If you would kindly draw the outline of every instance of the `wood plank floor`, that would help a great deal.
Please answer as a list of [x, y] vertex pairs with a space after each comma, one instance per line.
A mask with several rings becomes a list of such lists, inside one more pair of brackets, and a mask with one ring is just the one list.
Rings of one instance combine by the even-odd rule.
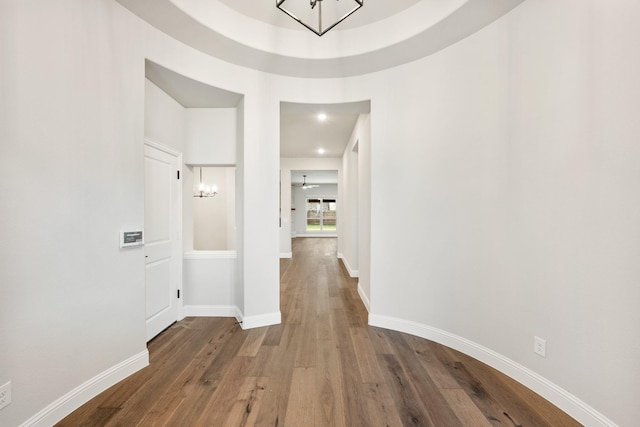
[[367, 313], [357, 293], [357, 281], [348, 277], [336, 256], [336, 240], [332, 238], [294, 238], [293, 259], [281, 261], [281, 306], [283, 321], [280, 325], [244, 331], [230, 318], [188, 318], [175, 324], [149, 343], [150, 365], [99, 395], [61, 421], [57, 426], [343, 426], [347, 427], [364, 426], [503, 426], [568, 427], [581, 425], [537, 395], [485, 365], [458, 352], [426, 340], [397, 332], [367, 326]]

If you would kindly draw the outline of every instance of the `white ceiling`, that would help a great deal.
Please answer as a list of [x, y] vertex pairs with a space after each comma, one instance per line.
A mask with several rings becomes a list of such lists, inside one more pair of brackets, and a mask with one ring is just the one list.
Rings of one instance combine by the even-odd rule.
[[[292, 186], [300, 186], [304, 181], [307, 184], [338, 184], [338, 174], [337, 170], [293, 170], [291, 173], [291, 180]], [[306, 182], [304, 176], [306, 174]]]
[[[359, 114], [370, 112], [370, 102], [364, 101], [339, 104], [304, 104], [282, 102], [280, 108], [280, 157], [306, 158], [313, 157], [341, 157], [348, 142]], [[185, 108], [235, 108], [242, 99], [242, 95], [204, 84], [184, 76], [150, 61], [145, 62], [145, 77]], [[317, 117], [318, 113], [325, 113], [327, 117], [326, 121], [319, 121]], [[321, 147], [326, 151], [321, 155], [316, 151]]]
[[144, 20], [170, 36], [194, 48], [224, 61], [270, 73], [305, 78], [333, 78], [360, 75], [382, 70], [422, 58], [449, 46], [489, 24], [525, 0], [364, 0], [364, 6], [321, 38], [310, 32], [276, 8], [276, 2], [272, 0], [116, 0]]
[[[223, 4], [239, 13], [274, 26], [296, 30], [306, 31], [301, 25], [279, 10], [275, 10], [275, 0], [264, 1], [250, 0], [218, 0]], [[364, 0], [364, 6], [346, 20], [339, 25], [341, 30], [354, 28], [370, 24], [384, 19], [403, 11], [421, 0]], [[288, 2], [303, 2], [308, 5], [309, 0], [285, 0], [284, 5], [286, 6]], [[344, 1], [349, 1], [353, 2], [353, 0], [341, 0]]]
[[[365, 0], [362, 8], [322, 37], [318, 37], [276, 8], [276, 0], [116, 0], [146, 21], [177, 40], [222, 60], [269, 73], [308, 78], [330, 78], [360, 75], [392, 67], [427, 56], [452, 44], [492, 22], [525, 0]], [[325, 148], [325, 157], [341, 157], [359, 114], [369, 112], [369, 102], [334, 105], [281, 104], [281, 157], [318, 157], [317, 148]], [[186, 108], [215, 108], [236, 107], [242, 95], [209, 86], [185, 77], [151, 62], [146, 63], [146, 74], [149, 79]], [[329, 119], [323, 123], [317, 121], [316, 114], [324, 111]], [[309, 0], [284, 0], [304, 2]]]
[[[359, 115], [370, 111], [370, 102], [363, 102], [339, 104], [308, 104], [286, 103], [282, 102], [280, 110], [280, 149], [281, 157], [341, 157], [348, 142]], [[317, 117], [320, 112], [327, 115], [326, 121], [320, 121]], [[321, 155], [317, 153], [318, 148], [323, 148], [326, 152]]]
[[145, 77], [161, 89], [185, 108], [229, 108], [236, 107], [242, 98], [242, 95], [211, 86], [186, 77], [159, 65], [147, 60], [145, 63]]

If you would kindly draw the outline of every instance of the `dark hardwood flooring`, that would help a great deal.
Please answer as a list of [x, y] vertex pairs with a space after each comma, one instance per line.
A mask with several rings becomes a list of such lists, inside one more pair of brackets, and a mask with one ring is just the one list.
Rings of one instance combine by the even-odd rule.
[[435, 426], [571, 427], [580, 425], [570, 417], [534, 393], [484, 364], [453, 350], [420, 338], [367, 325], [367, 313], [357, 293], [357, 280], [350, 279], [336, 257], [336, 240], [329, 238], [294, 239], [294, 259], [281, 261], [281, 307], [283, 322], [279, 325], [244, 331], [231, 318], [188, 318], [175, 324], [149, 343], [150, 365], [97, 396], [64, 419], [56, 426], [346, 426]]

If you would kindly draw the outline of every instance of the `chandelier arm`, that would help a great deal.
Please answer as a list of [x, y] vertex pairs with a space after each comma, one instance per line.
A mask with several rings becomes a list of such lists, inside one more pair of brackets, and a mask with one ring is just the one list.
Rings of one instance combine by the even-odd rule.
[[219, 193], [215, 191], [216, 187], [214, 186], [210, 188], [210, 191], [205, 191], [205, 186], [203, 185], [202, 176], [202, 168], [200, 165], [199, 170], [200, 168], [199, 172], [200, 182], [198, 191], [193, 194], [193, 197], [201, 198], [205, 198], [214, 197]]

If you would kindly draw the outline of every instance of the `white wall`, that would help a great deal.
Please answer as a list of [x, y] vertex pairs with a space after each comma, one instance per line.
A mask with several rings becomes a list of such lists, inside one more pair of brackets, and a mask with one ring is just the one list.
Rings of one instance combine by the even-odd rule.
[[[18, 425], [108, 370], [144, 353], [144, 275], [142, 250], [119, 251], [116, 234], [122, 228], [143, 226], [144, 57], [198, 81], [245, 95], [238, 112], [238, 259], [233, 296], [248, 326], [279, 322], [278, 261], [279, 102], [333, 103], [371, 99], [371, 233], [370, 320], [435, 338], [486, 360], [538, 389], [587, 425], [633, 425], [640, 415], [636, 400], [640, 396], [638, 335], [640, 291], [639, 255], [640, 179], [638, 111], [640, 63], [635, 59], [640, 37], [640, 3], [628, 1], [581, 0], [525, 2], [497, 23], [435, 55], [392, 70], [346, 79], [305, 80], [267, 75], [225, 63], [184, 46], [141, 21], [111, 0], [32, 2], [6, 0], [0, 3], [1, 72], [0, 161], [2, 318], [0, 362], [0, 382], [13, 381], [13, 403], [0, 412], [0, 425]], [[533, 334], [549, 340], [545, 360], [532, 353]], [[33, 198], [24, 188], [41, 186], [44, 181], [51, 190]], [[28, 158], [31, 173], [24, 181], [24, 161]]]
[[342, 238], [339, 252], [345, 266], [352, 277], [359, 277], [358, 289], [361, 297], [367, 308], [370, 309], [370, 199], [371, 195], [370, 180], [370, 147], [371, 143], [370, 130], [370, 114], [362, 114], [358, 119], [342, 158], [343, 170], [342, 189], [342, 211], [341, 222]]
[[[229, 250], [235, 248], [235, 172], [231, 176], [222, 168], [206, 172], [217, 176], [211, 176], [221, 190], [215, 201], [209, 200], [196, 204], [192, 196], [200, 175], [193, 176], [193, 165], [235, 165], [236, 149], [236, 118], [237, 112], [235, 108], [185, 108], [149, 80], [145, 80], [145, 138], [184, 154], [183, 159], [183, 245], [185, 251], [200, 250]], [[194, 240], [194, 218], [202, 218], [201, 226], [205, 232], [199, 233]], [[213, 222], [204, 220], [205, 216], [213, 214], [218, 218], [219, 227], [213, 227]], [[193, 206], [211, 205], [208, 214]], [[227, 217], [234, 219], [227, 222]]]
[[[371, 289], [371, 242], [372, 230], [371, 226], [372, 208], [371, 202], [372, 198], [372, 189], [371, 182], [372, 178], [371, 159], [371, 115], [363, 115], [359, 118], [357, 128], [358, 142], [358, 157], [357, 161], [358, 165], [358, 210], [357, 214], [358, 228], [358, 272], [359, 270], [358, 290], [360, 295], [368, 309], [370, 309]], [[401, 209], [396, 209], [397, 213]]]
[[[640, 62], [635, 60], [640, 30], [634, 22], [640, 17], [640, 4], [633, 2], [525, 2], [505, 18], [460, 43], [425, 60], [376, 76], [379, 88], [395, 83], [393, 96], [372, 97], [372, 184], [371, 301], [373, 322], [432, 336], [493, 363], [556, 401], [588, 425], [609, 425], [605, 417], [620, 425], [633, 425], [640, 415], [636, 401], [640, 395], [639, 334], [640, 271], [636, 269], [640, 237], [637, 220], [640, 214], [638, 120]], [[541, 358], [531, 351], [534, 334], [547, 340], [547, 358]], [[570, 394], [554, 393], [545, 381], [549, 381]], [[377, 233], [392, 227], [395, 233]]]
[[[183, 133], [184, 145], [183, 191], [185, 194], [183, 200], [183, 218], [184, 248], [187, 253], [195, 249], [211, 250], [215, 249], [226, 250], [235, 248], [235, 233], [230, 233], [235, 227], [235, 220], [231, 221], [225, 220], [231, 217], [235, 218], [235, 205], [236, 201], [234, 179], [224, 176], [214, 178], [222, 183], [217, 185], [225, 187], [215, 199], [196, 204], [193, 195], [193, 191], [199, 181], [199, 172], [196, 166], [227, 166], [234, 165], [236, 161], [236, 143], [237, 125], [236, 120], [237, 112], [235, 108], [183, 108], [184, 134]], [[194, 236], [194, 218], [201, 218], [207, 214], [193, 207], [204, 205], [209, 205], [212, 210], [217, 211], [216, 216], [225, 219], [223, 226], [209, 229], [207, 225], [203, 226], [209, 231], [199, 234], [201, 240], [197, 242]]]
[[195, 251], [184, 254], [184, 311], [186, 316], [201, 316], [234, 317], [237, 313], [237, 308], [234, 302], [234, 289], [233, 285], [235, 281], [236, 257], [235, 251]]
[[345, 150], [342, 160], [343, 178], [341, 183], [342, 191], [343, 214], [341, 217], [341, 221], [343, 233], [343, 238], [338, 249], [339, 255], [352, 277], [357, 277], [358, 273], [358, 151], [358, 141], [357, 137], [352, 136]]
[[[204, 182], [218, 185], [219, 193], [214, 199], [200, 199], [192, 197], [199, 180], [198, 169], [185, 164], [182, 169], [183, 193], [183, 244], [184, 252], [182, 291], [183, 316], [235, 316], [237, 312], [232, 299], [235, 282], [235, 254], [206, 252], [194, 254], [192, 250], [235, 250], [235, 167], [204, 168], [203, 173]], [[236, 109], [186, 109], [147, 79], [145, 85], [145, 137], [180, 152], [189, 152], [191, 161], [200, 164], [229, 164], [235, 162]], [[233, 118], [229, 119], [229, 112], [233, 113]]]
[[292, 198], [291, 183], [291, 169], [282, 170], [282, 165], [283, 159], [281, 159], [280, 180], [280, 187], [279, 226], [280, 258], [292, 258], [292, 243], [291, 241], [293, 226], [291, 222], [293, 217], [291, 210], [292, 206], [291, 202]]
[[[237, 311], [234, 307], [231, 297], [235, 282], [234, 267], [236, 257], [227, 253], [216, 254], [208, 253], [193, 254], [192, 250], [230, 250], [235, 248], [235, 167], [204, 168], [203, 173], [204, 182], [218, 185], [219, 193], [214, 199], [205, 198], [201, 199], [192, 197], [199, 180], [199, 173], [193, 174], [193, 167], [184, 164], [182, 170], [183, 192], [183, 245], [185, 253], [183, 265], [182, 296], [183, 315], [235, 316]], [[235, 140], [218, 137], [218, 132], [235, 137], [235, 127], [231, 133], [227, 124], [211, 127], [212, 118], [227, 115], [226, 111], [219, 113], [213, 109], [197, 109], [197, 114], [188, 121], [190, 109], [186, 109], [147, 79], [145, 85], [145, 138], [178, 151], [189, 149], [194, 161], [227, 163], [235, 160], [235, 154], [224, 157], [224, 151], [235, 150]], [[216, 146], [215, 153], [207, 147]], [[231, 122], [235, 125], [235, 117]]]
[[[640, 250], [640, 190], [640, 146], [638, 138], [640, 134], [640, 61], [636, 58], [640, 44], [640, 3], [631, 1], [570, 1], [561, 3], [526, 4], [509, 18], [511, 44], [509, 48], [510, 89], [509, 112], [510, 156], [508, 198], [511, 262], [509, 281], [517, 284], [520, 306], [529, 316], [517, 335], [522, 346], [531, 343], [530, 336], [536, 334], [548, 340], [549, 355], [546, 360], [532, 357], [518, 347], [514, 352], [537, 372], [573, 392], [621, 426], [636, 424], [640, 414], [637, 403], [640, 396], [640, 328], [640, 272], [637, 261]], [[614, 389], [625, 390], [621, 396]]]
[[184, 160], [185, 164], [200, 165], [236, 165], [236, 117], [237, 113], [235, 108], [185, 108], [185, 149]]
[[203, 184], [210, 186], [215, 185], [219, 193], [214, 197], [192, 197], [198, 190], [200, 175], [200, 166], [193, 169], [193, 188], [190, 194], [193, 213], [193, 250], [235, 250], [235, 167], [202, 167], [202, 173]]
[[[239, 170], [243, 186], [243, 253], [237, 252], [244, 260], [242, 267], [244, 306], [242, 327], [246, 328], [281, 323], [279, 284], [279, 231], [278, 227], [279, 183], [279, 101], [275, 96], [269, 83], [254, 76], [251, 83], [258, 86], [250, 88], [254, 96], [244, 96], [244, 126], [243, 169]], [[242, 76], [237, 74], [234, 78], [242, 81]]]
[[[118, 234], [121, 229], [141, 229], [144, 225], [144, 176], [143, 163], [145, 82], [141, 32], [138, 19], [111, 1], [39, 2], [5, 1], [0, 3], [0, 93], [0, 198], [1, 202], [0, 237], [0, 317], [0, 383], [12, 382], [12, 403], [0, 411], [0, 426], [18, 426], [47, 407], [52, 418], [43, 417], [40, 425], [53, 425], [56, 416], [78, 405], [77, 394], [68, 394], [82, 384], [87, 384], [89, 392], [96, 390], [88, 381], [117, 366], [113, 373], [102, 380], [101, 387], [147, 364], [145, 332], [144, 248], [119, 249]], [[65, 395], [69, 400], [50, 405]], [[27, 188], [39, 188], [36, 194]]]
[[[2, 326], [0, 361], [0, 383], [12, 381], [12, 403], [0, 412], [0, 425], [19, 425], [31, 418], [47, 426], [103, 388], [147, 363], [144, 317], [144, 255], [142, 249], [119, 250], [117, 233], [124, 228], [143, 228], [144, 179], [143, 162], [145, 95], [144, 58], [149, 58], [197, 78], [199, 69], [220, 77], [203, 80], [217, 87], [244, 89], [254, 96], [247, 106], [252, 117], [258, 117], [267, 102], [257, 96], [263, 89], [244, 83], [237, 87], [234, 82], [257, 81], [256, 74], [211, 60], [166, 37], [111, 0], [56, 2], [26, 2], [7, 0], [0, 5], [2, 87], [1, 110], [2, 219], [1, 224]], [[244, 188], [255, 203], [266, 207], [267, 214], [251, 205], [242, 219], [251, 228], [245, 236], [250, 252], [245, 255], [243, 285], [247, 291], [241, 302], [254, 324], [278, 321], [277, 223], [277, 177], [278, 166], [277, 125], [270, 126], [253, 119], [247, 122], [254, 130], [243, 138], [251, 155], [245, 157], [254, 176], [245, 178]], [[42, 188], [43, 182], [48, 190], [36, 197], [24, 191], [25, 185]], [[18, 168], [23, 170], [26, 160], [32, 173], [25, 179], [15, 180]], [[264, 133], [272, 155], [255, 149], [265, 142]], [[277, 115], [264, 117], [265, 122], [277, 123]], [[254, 166], [266, 159], [265, 166]]]
[[[244, 193], [244, 134], [244, 119], [245, 111], [243, 98], [237, 107], [237, 115], [236, 119], [237, 131], [236, 157], [237, 162], [235, 178], [236, 186], [236, 202], [235, 206], [236, 226], [236, 251], [237, 255], [236, 260], [234, 280], [234, 284], [232, 291], [233, 304], [237, 307], [240, 313], [244, 313], [244, 271], [245, 267], [243, 254], [245, 238], [244, 233], [244, 199], [242, 196]], [[278, 284], [278, 293], [279, 291], [279, 282]]]
[[144, 128], [144, 136], [152, 141], [172, 149], [177, 152], [183, 153], [185, 148], [185, 136], [186, 128], [185, 123], [186, 117], [185, 110], [180, 104], [149, 80], [145, 79]]
[[225, 211], [226, 219], [226, 250], [236, 250], [236, 201], [237, 203], [235, 182], [236, 176], [236, 168], [227, 167], [225, 168], [226, 180], [226, 188], [225, 201], [226, 213]]
[[[144, 126], [144, 133], [145, 139], [169, 148], [179, 153], [184, 153], [186, 128], [185, 124], [186, 116], [184, 107], [149, 80], [145, 78]], [[193, 249], [193, 213], [192, 206], [191, 171], [184, 163], [181, 167], [183, 187], [183, 198], [182, 202], [183, 214], [182, 234], [184, 251], [189, 251]]]

